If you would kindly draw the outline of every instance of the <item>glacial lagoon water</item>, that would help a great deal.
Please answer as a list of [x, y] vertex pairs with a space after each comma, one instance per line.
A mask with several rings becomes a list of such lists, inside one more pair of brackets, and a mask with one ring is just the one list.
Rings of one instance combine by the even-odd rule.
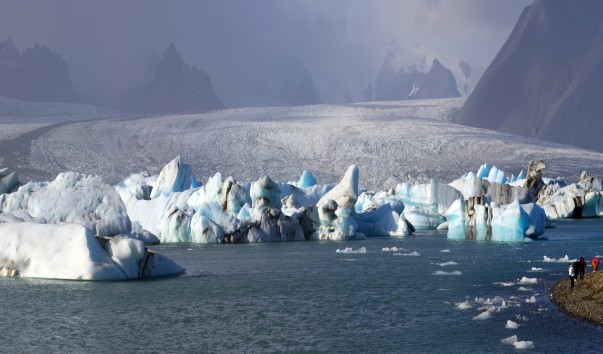
[[[378, 353], [393, 352], [418, 353], [515, 352], [515, 347], [501, 343], [502, 339], [515, 335], [521, 340], [534, 342], [532, 352], [599, 352], [603, 346], [603, 329], [561, 314], [550, 301], [549, 290], [554, 283], [566, 277], [567, 262], [551, 263], [542, 261], [544, 256], [555, 258], [603, 255], [603, 220], [559, 221], [558, 228], [546, 230], [546, 239], [521, 243], [501, 243], [447, 240], [443, 232], [421, 232], [406, 238], [377, 238], [352, 242], [304, 242], [226, 245], [164, 245], [154, 247], [187, 268], [187, 273], [180, 277], [148, 281], [118, 282], [86, 282], [9, 278], [0, 278], [0, 352], [347, 352]], [[493, 299], [502, 297], [507, 305], [484, 320], [472, 319], [480, 313], [476, 298]], [[336, 253], [346, 247], [367, 249], [365, 254]], [[505, 329], [507, 319], [519, 323], [519, 329]], [[519, 284], [522, 277], [538, 279], [535, 284]], [[461, 310], [454, 304], [467, 301], [473, 308]], [[398, 251], [384, 252], [382, 248], [402, 248]]]

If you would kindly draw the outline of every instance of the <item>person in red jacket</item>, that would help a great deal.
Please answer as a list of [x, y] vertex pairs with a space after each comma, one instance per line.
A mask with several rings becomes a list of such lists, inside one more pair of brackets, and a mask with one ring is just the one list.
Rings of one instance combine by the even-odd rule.
[[593, 256], [591, 260], [592, 272], [593, 270], [593, 272], [598, 270], [599, 260], [598, 258]]

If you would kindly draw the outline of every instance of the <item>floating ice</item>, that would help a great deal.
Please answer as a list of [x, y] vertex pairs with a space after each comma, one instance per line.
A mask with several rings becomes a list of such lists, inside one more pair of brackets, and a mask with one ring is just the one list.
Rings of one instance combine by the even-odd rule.
[[403, 249], [401, 248], [400, 248], [393, 246], [395, 247], [387, 248], [388, 247], [382, 248], [383, 253], [384, 252], [397, 252]]
[[519, 287], [518, 290], [521, 291], [525, 291], [523, 292], [528, 291], [533, 291], [533, 289], [532, 288], [528, 288], [521, 286], [523, 287]]
[[60, 279], [83, 280], [122, 280], [174, 275], [181, 274], [185, 270], [169, 259], [146, 249], [143, 242], [124, 236], [118, 236], [108, 239], [95, 237], [90, 230], [80, 225], [72, 224], [57, 225], [21, 222], [0, 224], [0, 273], [15, 276]]
[[313, 186], [317, 184], [317, 180], [316, 179], [310, 171], [306, 170], [304, 170], [297, 184], [297, 187], [304, 189]]
[[458, 265], [458, 263], [453, 261], [448, 261], [450, 262], [439, 263], [438, 265], [443, 267], [447, 266]]
[[164, 193], [180, 192], [190, 188], [192, 181], [192, 166], [182, 162], [180, 156], [178, 156], [164, 166], [160, 172], [157, 182], [151, 193], [150, 197], [155, 198]]
[[491, 312], [489, 311], [483, 311], [478, 315], [472, 318], [474, 320], [486, 320], [491, 318]]
[[531, 272], [541, 272], [545, 270], [543, 268], [533, 267], [532, 267], [530, 271]]
[[71, 172], [66, 172], [58, 175], [54, 181], [48, 182], [31, 182], [20, 187], [16, 192], [0, 195], [0, 213], [7, 213], [23, 212], [34, 218], [43, 218], [47, 223], [58, 224], [65, 222], [82, 225], [94, 231], [96, 235], [105, 236], [111, 236], [121, 234], [129, 234], [131, 229], [131, 222], [125, 206], [117, 192], [110, 186], [105, 184], [100, 177]]
[[449, 249], [445, 249], [440, 251], [442, 253], [450, 253], [450, 250]]
[[451, 204], [462, 196], [457, 190], [447, 184], [441, 183], [431, 179], [430, 183], [413, 185], [408, 183], [400, 183], [395, 188], [395, 194], [400, 197], [406, 206], [425, 210], [442, 215], [447, 211]]
[[568, 263], [577, 261], [577, 259], [569, 259], [568, 255], [565, 255], [564, 257], [557, 259], [554, 258], [550, 258], [545, 255], [544, 257], [543, 255], [543, 262], [551, 263], [552, 262]]
[[518, 283], [519, 284], [537, 284], [539, 279], [535, 278], [522, 277]]
[[331, 200], [335, 200], [338, 206], [353, 210], [358, 197], [359, 168], [355, 165], [351, 165], [346, 172], [341, 181], [321, 198], [317, 203], [317, 207], [319, 207]]
[[532, 296], [524, 301], [527, 303], [536, 303], [537, 300], [536, 300], [535, 296]]
[[421, 256], [421, 254], [419, 252], [415, 251], [408, 253], [402, 255], [407, 256]]
[[496, 282], [493, 284], [501, 286], [508, 287], [515, 285], [515, 283], [511, 282]]
[[548, 219], [554, 220], [557, 219], [578, 218], [599, 217], [603, 216], [603, 193], [601, 180], [590, 175], [585, 171], [581, 174], [579, 182], [566, 186], [564, 182], [553, 182], [544, 187], [539, 194], [538, 203], [542, 205], [546, 213]]
[[514, 345], [518, 340], [517, 336], [516, 335], [512, 335], [514, 336], [508, 337], [506, 338], [501, 340], [501, 343], [509, 345]]
[[[519, 324], [513, 321], [509, 320], [507, 320], [505, 327], [507, 329], [517, 329], [519, 326]], [[515, 340], [516, 342], [516, 337]]]
[[364, 247], [362, 247], [356, 250], [352, 250], [354, 249], [350, 247], [346, 247], [345, 249], [338, 249], [337, 248], [336, 253], [351, 254], [365, 254], [366, 252], [366, 248]]
[[469, 301], [464, 301], [466, 302], [457, 303], [455, 304], [456, 308], [460, 310], [464, 310], [472, 308], [471, 303], [470, 305]]
[[533, 341], [518, 341], [514, 343], [513, 344], [516, 349], [534, 349]]

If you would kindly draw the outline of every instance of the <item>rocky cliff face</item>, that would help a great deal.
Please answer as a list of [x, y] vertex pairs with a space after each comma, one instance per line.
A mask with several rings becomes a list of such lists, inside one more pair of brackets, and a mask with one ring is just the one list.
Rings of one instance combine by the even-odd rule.
[[578, 2], [537, 0], [524, 10], [510, 36], [484, 74], [476, 87], [455, 119], [458, 123], [523, 135], [574, 145], [603, 152], [603, 140], [598, 129], [603, 121], [603, 74], [603, 2], [596, 0], [587, 0]]
[[190, 66], [183, 61], [172, 43], [163, 54], [154, 72], [147, 82], [129, 92], [122, 105], [124, 111], [134, 113], [155, 114], [200, 112], [224, 108], [213, 88], [208, 74], [194, 66]]
[[457, 97], [461, 96], [458, 90], [455, 78], [449, 69], [445, 67], [436, 59], [433, 60], [432, 65], [429, 71], [423, 72], [415, 67], [407, 68], [403, 68], [396, 72], [393, 68], [388, 57], [384, 62], [375, 82], [375, 100], [380, 101], [386, 100], [419, 99]]
[[47, 47], [36, 44], [33, 48], [27, 48], [20, 53], [11, 38], [0, 43], [0, 96], [8, 97], [26, 101], [55, 102], [79, 102], [79, 97], [70, 80], [67, 65], [61, 56], [52, 52]]

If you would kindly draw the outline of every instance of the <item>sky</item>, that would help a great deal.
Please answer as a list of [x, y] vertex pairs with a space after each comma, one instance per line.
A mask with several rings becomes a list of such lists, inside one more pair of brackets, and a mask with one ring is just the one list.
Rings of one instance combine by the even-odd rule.
[[277, 83], [291, 73], [306, 70], [312, 74], [319, 94], [328, 102], [340, 102], [346, 94], [356, 100], [362, 99], [362, 92], [375, 78], [389, 49], [403, 56], [463, 60], [477, 67], [486, 68], [509, 35], [522, 11], [532, 1], [524, 0], [344, 0], [219, 0], [210, 1], [106, 0], [102, 1], [74, 0], [20, 1], [0, 0], [0, 40], [12, 37], [19, 50], [39, 43], [62, 55], [68, 64], [72, 81], [82, 96], [108, 99], [122, 94], [142, 82], [162, 52], [173, 42], [185, 61], [202, 69], [208, 73], [218, 94], [226, 103], [241, 104], [250, 96], [269, 90], [267, 83]]

